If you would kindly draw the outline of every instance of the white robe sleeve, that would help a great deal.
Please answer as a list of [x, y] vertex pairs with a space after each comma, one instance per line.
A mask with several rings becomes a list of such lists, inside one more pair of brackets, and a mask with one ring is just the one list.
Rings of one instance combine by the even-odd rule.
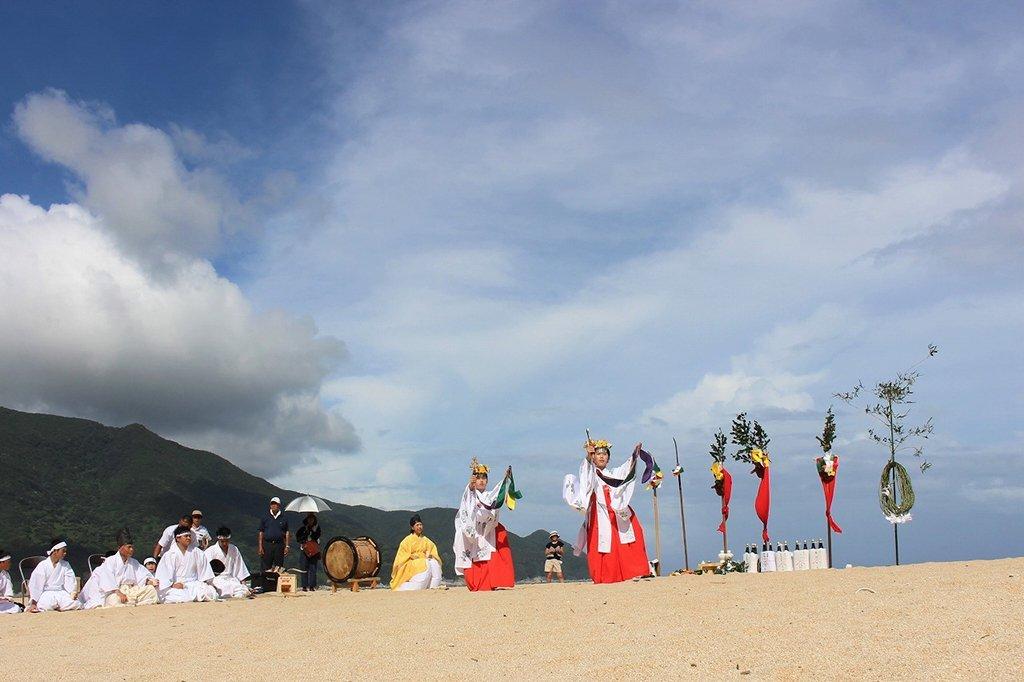
[[63, 589], [69, 594], [74, 594], [76, 590], [76, 577], [73, 570], [66, 561], [62, 560], [60, 563], [64, 565], [61, 568], [63, 572]]
[[29, 581], [29, 593], [32, 600], [37, 601], [45, 590], [45, 585], [49, 572], [48, 567], [52, 566], [48, 558], [42, 561], [36, 566], [31, 575]]
[[233, 557], [233, 568], [232, 575], [240, 582], [245, 581], [250, 575], [240, 551], [235, 545], [231, 545], [229, 550]]
[[196, 550], [196, 569], [197, 579], [202, 582], [211, 582], [215, 576], [209, 562], [201, 550]]
[[158, 582], [159, 589], [164, 590], [168, 589], [173, 583], [177, 582], [175, 578], [175, 571], [178, 559], [177, 552], [169, 551], [160, 558], [155, 575]]
[[113, 567], [115, 560], [113, 556], [107, 558], [100, 566], [95, 569], [88, 582], [92, 582], [95, 590], [100, 594], [106, 596], [120, 587], [118, 578]]

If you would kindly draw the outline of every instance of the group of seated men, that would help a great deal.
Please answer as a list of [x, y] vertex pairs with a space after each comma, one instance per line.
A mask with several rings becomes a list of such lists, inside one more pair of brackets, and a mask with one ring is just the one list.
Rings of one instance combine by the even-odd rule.
[[[208, 601], [253, 596], [252, 591], [242, 583], [250, 576], [239, 549], [230, 542], [231, 530], [222, 526], [218, 531], [215, 543], [202, 550], [191, 525], [181, 524], [170, 529], [171, 544], [160, 553], [160, 562], [151, 557], [141, 564], [134, 558], [134, 542], [129, 528], [121, 529], [116, 536], [117, 550], [105, 558], [78, 592], [76, 575], [65, 558], [68, 550], [67, 542], [59, 538], [52, 540], [45, 558], [37, 564], [28, 581], [28, 612], [57, 611], [198, 601]], [[21, 612], [21, 605], [15, 602], [9, 572], [11, 557], [0, 549], [0, 614]]]

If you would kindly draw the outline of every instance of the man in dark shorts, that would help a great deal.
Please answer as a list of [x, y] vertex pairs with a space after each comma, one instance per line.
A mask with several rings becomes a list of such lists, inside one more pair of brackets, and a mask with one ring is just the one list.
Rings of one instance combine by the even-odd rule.
[[562, 570], [562, 559], [564, 548], [564, 544], [559, 538], [557, 531], [552, 531], [549, 537], [549, 541], [545, 547], [545, 565], [544, 569], [546, 573], [547, 582], [552, 582], [553, 575], [557, 575], [559, 581], [564, 583], [564, 578]]

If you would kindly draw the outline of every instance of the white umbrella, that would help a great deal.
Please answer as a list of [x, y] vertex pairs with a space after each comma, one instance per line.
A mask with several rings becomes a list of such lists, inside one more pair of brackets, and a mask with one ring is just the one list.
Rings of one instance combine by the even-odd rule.
[[306, 513], [310, 512], [317, 513], [329, 510], [331, 509], [322, 499], [309, 495], [304, 495], [293, 500], [285, 507], [285, 511], [294, 512]]

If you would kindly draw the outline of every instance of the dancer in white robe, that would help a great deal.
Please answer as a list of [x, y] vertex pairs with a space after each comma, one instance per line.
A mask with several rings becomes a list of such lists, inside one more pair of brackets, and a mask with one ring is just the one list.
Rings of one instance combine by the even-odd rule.
[[0, 614], [20, 613], [22, 609], [20, 605], [13, 601], [13, 587], [9, 572], [12, 558], [5, 550], [0, 549]]
[[222, 526], [217, 530], [217, 542], [206, 549], [204, 553], [208, 562], [219, 561], [224, 567], [223, 571], [216, 575], [212, 582], [221, 598], [231, 598], [252, 597], [252, 591], [242, 583], [251, 575], [237, 546], [230, 543], [231, 533], [229, 528]]
[[158, 564], [156, 575], [160, 599], [164, 603], [180, 603], [198, 601], [212, 601], [218, 598], [217, 592], [211, 584], [214, 574], [204, 553], [192, 545], [192, 535], [189, 526], [179, 526], [174, 535], [175, 543]]
[[103, 563], [95, 569], [83, 588], [79, 598], [85, 609], [104, 607], [138, 606], [160, 603], [156, 587], [158, 583], [153, 574], [133, 558], [134, 546], [130, 531], [125, 528], [117, 533], [116, 540], [118, 551], [105, 559]]
[[29, 612], [78, 610], [82, 605], [77, 600], [76, 577], [70, 565], [64, 558], [67, 553], [67, 542], [61, 539], [53, 539], [50, 548], [46, 553], [48, 557], [40, 562], [32, 572], [29, 582], [29, 593], [30, 601]]

